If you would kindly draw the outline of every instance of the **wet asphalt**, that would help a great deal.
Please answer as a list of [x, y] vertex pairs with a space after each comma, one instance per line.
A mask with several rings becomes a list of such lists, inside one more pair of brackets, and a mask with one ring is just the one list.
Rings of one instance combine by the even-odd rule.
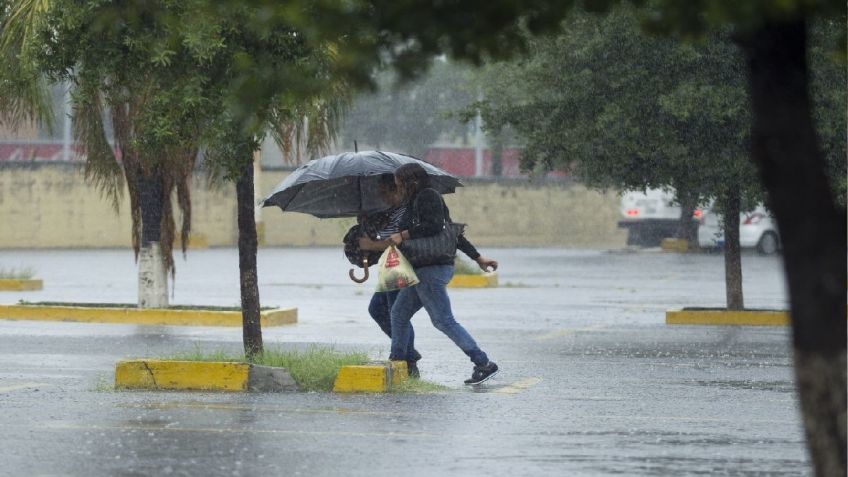
[[[436, 394], [337, 395], [328, 393], [246, 394], [110, 391], [116, 360], [132, 357], [154, 357], [192, 349], [240, 351], [240, 328], [137, 326], [127, 325], [0, 321], [0, 476], [270, 475], [423, 475], [730, 475], [811, 475], [797, 405], [786, 328], [777, 327], [666, 326], [664, 310], [690, 306], [722, 306], [724, 299], [722, 256], [593, 250], [535, 249], [495, 249], [482, 252], [501, 261], [499, 289], [450, 291], [455, 315], [503, 371], [479, 389], [462, 386], [472, 364], [447, 338], [434, 329], [423, 311], [414, 317], [423, 378], [449, 387]], [[267, 347], [302, 348], [316, 343], [367, 352], [377, 360], [388, 356], [388, 340], [368, 318], [366, 309], [374, 281], [359, 286], [347, 279], [348, 264], [338, 249], [262, 249], [259, 256], [262, 305], [298, 306], [299, 324], [263, 330]], [[84, 251], [0, 251], [1, 267], [31, 267], [46, 282], [43, 292], [0, 292], [0, 301], [135, 302], [138, 287], [131, 250]], [[187, 262], [179, 258], [173, 304], [238, 305], [238, 253], [233, 249], [190, 250]], [[743, 256], [746, 306], [753, 308], [784, 308], [787, 300], [779, 257]]]

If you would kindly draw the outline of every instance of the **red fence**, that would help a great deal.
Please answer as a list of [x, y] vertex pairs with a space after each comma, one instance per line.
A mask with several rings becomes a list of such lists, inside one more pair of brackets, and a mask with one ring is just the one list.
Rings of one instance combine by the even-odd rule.
[[[471, 147], [434, 147], [429, 150], [422, 159], [452, 174], [462, 177], [472, 177], [476, 175], [476, 168], [475, 149]], [[502, 171], [500, 176], [507, 177], [525, 177], [528, 175], [520, 172], [519, 165], [520, 149], [508, 148], [503, 151], [501, 158]], [[486, 149], [482, 151], [482, 176], [493, 177], [491, 151]], [[567, 177], [567, 174], [560, 172], [550, 172], [547, 177]]]
[[[34, 141], [4, 141], [0, 143], [0, 162], [60, 162], [65, 161], [63, 150], [63, 143], [59, 141], [55, 142], [51, 141], [38, 142]], [[72, 145], [69, 154], [68, 160], [72, 161], [79, 158], [78, 154], [80, 150]]]

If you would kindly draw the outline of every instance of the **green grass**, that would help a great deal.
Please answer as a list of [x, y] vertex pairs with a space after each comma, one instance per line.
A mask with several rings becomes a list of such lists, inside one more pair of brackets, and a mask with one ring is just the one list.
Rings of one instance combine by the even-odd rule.
[[455, 260], [455, 266], [454, 275], [478, 275], [482, 274], [482, 271], [477, 264], [460, 257], [458, 255]]
[[35, 275], [34, 269], [27, 267], [19, 269], [13, 268], [10, 269], [0, 268], [0, 279], [6, 279], [27, 280], [32, 279]]
[[348, 365], [358, 365], [365, 364], [368, 360], [367, 354], [362, 352], [352, 352], [342, 353], [331, 348], [317, 347], [312, 347], [303, 352], [297, 352], [278, 350], [266, 350], [255, 362], [262, 365], [287, 368], [300, 389], [308, 391], [331, 391], [336, 377], [341, 367]]
[[[365, 364], [368, 360], [367, 354], [363, 352], [341, 352], [329, 347], [323, 347], [313, 346], [304, 351], [290, 351], [266, 348], [265, 353], [254, 358], [253, 363], [266, 366], [286, 368], [302, 391], [331, 391], [336, 377], [342, 366]], [[209, 352], [203, 351], [198, 347], [191, 351], [174, 354], [160, 359], [169, 360], [202, 361], [226, 361], [245, 362], [245, 355], [228, 352], [222, 350]]]

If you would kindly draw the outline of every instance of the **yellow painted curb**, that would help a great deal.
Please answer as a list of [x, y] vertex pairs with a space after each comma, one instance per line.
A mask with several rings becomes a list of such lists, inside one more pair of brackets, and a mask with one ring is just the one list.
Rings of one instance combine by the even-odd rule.
[[43, 281], [40, 279], [0, 279], [0, 291], [24, 291], [43, 290]]
[[684, 239], [666, 238], [661, 241], [661, 250], [668, 252], [687, 252], [689, 249], [689, 242]]
[[789, 324], [789, 314], [785, 311], [757, 311], [753, 310], [747, 311], [703, 310], [666, 311], [666, 324], [701, 325], [731, 325], [754, 326], [785, 326]]
[[[0, 305], [0, 319], [46, 321], [56, 321], [158, 325], [197, 326], [242, 326], [242, 316], [240, 311], [195, 310], [171, 309], [154, 309], [58, 306], [38, 305]], [[266, 327], [297, 323], [297, 308], [263, 310], [260, 314], [261, 326]]]
[[391, 361], [389, 365], [391, 373], [391, 385], [396, 385], [408, 379], [408, 367], [406, 361]]
[[498, 287], [498, 278], [496, 272], [477, 275], [464, 274], [454, 275], [450, 282], [448, 283], [448, 287], [453, 288], [481, 288]]
[[406, 361], [392, 361], [358, 365], [342, 366], [334, 383], [333, 392], [342, 393], [368, 392], [379, 393], [389, 392], [393, 384], [397, 384], [409, 378]]
[[115, 386], [119, 389], [185, 390], [246, 391], [248, 387], [249, 371], [249, 365], [244, 363], [229, 362], [171, 361], [155, 360], [131, 360], [118, 362], [116, 366], [115, 379]]

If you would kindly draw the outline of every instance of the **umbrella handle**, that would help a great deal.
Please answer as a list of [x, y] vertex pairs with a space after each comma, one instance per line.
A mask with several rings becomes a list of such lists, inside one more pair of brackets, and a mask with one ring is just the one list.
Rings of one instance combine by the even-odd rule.
[[349, 276], [351, 280], [357, 283], [364, 283], [369, 278], [368, 259], [363, 257], [363, 262], [364, 276], [360, 279], [355, 276], [355, 269], [349, 269]]

